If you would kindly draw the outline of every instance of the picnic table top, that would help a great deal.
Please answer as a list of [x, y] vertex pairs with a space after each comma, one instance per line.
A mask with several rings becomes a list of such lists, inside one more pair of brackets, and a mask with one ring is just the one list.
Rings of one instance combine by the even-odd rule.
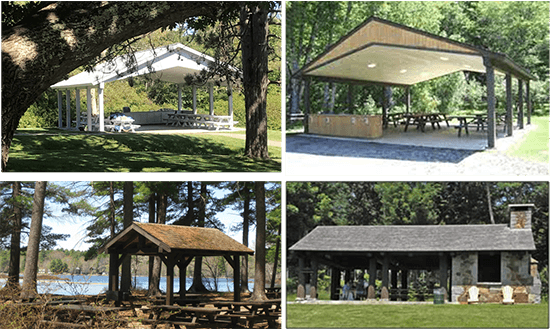
[[79, 305], [71, 304], [69, 305], [58, 305], [50, 306], [51, 308], [65, 310], [77, 311], [92, 312], [96, 313], [99, 312], [110, 312], [126, 310], [131, 309], [127, 307], [114, 307], [110, 306], [106, 307], [101, 306]]

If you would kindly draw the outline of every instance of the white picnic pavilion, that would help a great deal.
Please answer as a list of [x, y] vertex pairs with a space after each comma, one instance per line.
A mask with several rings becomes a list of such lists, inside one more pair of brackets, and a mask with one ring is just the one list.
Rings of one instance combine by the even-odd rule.
[[[58, 93], [58, 127], [62, 129], [63, 121], [63, 92], [66, 91], [66, 127], [71, 128], [71, 118], [70, 99], [72, 90], [76, 90], [76, 129], [81, 126], [80, 90], [86, 90], [87, 118], [87, 126], [92, 128], [92, 99], [91, 92], [92, 88], [97, 88], [99, 117], [99, 131], [105, 131], [104, 119], [104, 88], [106, 83], [143, 75], [147, 75], [152, 78], [178, 85], [178, 111], [182, 111], [182, 88], [186, 83], [185, 76], [192, 74], [198, 74], [216, 62], [214, 58], [179, 43], [141, 51], [130, 54], [119, 56], [109, 61], [97, 65], [91, 72], [85, 71], [51, 86], [51, 88], [56, 89]], [[228, 89], [229, 98], [228, 103], [228, 113], [232, 127], [233, 119], [233, 106], [231, 84], [226, 81], [224, 77], [217, 76], [207, 82], [209, 90], [209, 115], [214, 116], [213, 84], [217, 81], [221, 81]], [[197, 85], [192, 85], [193, 99], [193, 114], [197, 114]], [[133, 63], [131, 66], [126, 63]]]

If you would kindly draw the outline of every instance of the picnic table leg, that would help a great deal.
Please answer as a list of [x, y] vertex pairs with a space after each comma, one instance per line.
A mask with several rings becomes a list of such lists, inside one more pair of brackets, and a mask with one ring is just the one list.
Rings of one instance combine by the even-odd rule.
[[458, 133], [458, 137], [461, 137], [461, 132], [463, 124], [463, 120], [465, 119], [461, 118], [458, 118], [459, 122]]
[[424, 132], [425, 132], [425, 126], [426, 122], [423, 118], [419, 118], [418, 123], [419, 126], [421, 131]]
[[407, 130], [409, 125], [409, 121], [411, 118], [412, 117], [407, 117], [405, 126], [404, 131], [405, 133]]

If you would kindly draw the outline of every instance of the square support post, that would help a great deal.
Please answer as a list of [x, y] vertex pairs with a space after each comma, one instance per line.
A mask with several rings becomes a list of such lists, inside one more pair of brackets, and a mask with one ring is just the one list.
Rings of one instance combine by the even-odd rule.
[[519, 129], [523, 129], [524, 127], [524, 121], [523, 102], [523, 80], [519, 79], [518, 80], [518, 125]]
[[60, 90], [57, 91], [58, 101], [58, 128], [62, 128], [62, 91]]
[[507, 136], [512, 136], [513, 134], [513, 108], [512, 85], [512, 77], [510, 74], [506, 74], [506, 121], [505, 119], [506, 132]]
[[68, 90], [66, 90], [66, 127], [69, 128], [71, 127], [71, 119], [70, 100], [71, 92], [68, 88]]
[[448, 277], [448, 273], [447, 275], [448, 269], [448, 260], [447, 255], [440, 255], [439, 260], [439, 272], [440, 287], [445, 289], [445, 300], [447, 300], [448, 292], [449, 290], [447, 285]]
[[166, 264], [167, 268], [166, 297], [166, 305], [172, 305], [174, 300], [173, 296], [174, 284], [174, 260], [173, 255], [168, 255]]
[[488, 117], [487, 121], [488, 143], [488, 148], [494, 148], [496, 145], [495, 106], [495, 97], [494, 74], [494, 69], [492, 64], [490, 58], [484, 56], [483, 61], [486, 68], [487, 99], [487, 115]]
[[389, 299], [389, 259], [386, 253], [384, 256], [383, 254], [382, 271], [382, 283], [381, 300], [385, 300]]
[[179, 268], [180, 272], [179, 279], [180, 289], [180, 293], [179, 291], [180, 298], [184, 297], [186, 294], [186, 278], [187, 266], [180, 265]]
[[527, 114], [527, 124], [530, 125], [531, 123], [532, 106], [531, 102], [530, 91], [530, 80], [527, 80], [526, 83], [526, 96]]
[[119, 259], [118, 254], [113, 253], [109, 253], [109, 279], [108, 290], [111, 291], [118, 291], [119, 289], [119, 285], [118, 283], [119, 279], [119, 275], [118, 271], [119, 267]]
[[369, 290], [372, 290], [373, 294], [372, 296], [369, 292], [367, 298], [371, 299], [372, 298], [376, 298], [376, 294], [375, 289], [376, 285], [377, 269], [377, 263], [376, 259], [373, 254], [373, 256], [369, 259], [369, 267], [368, 271], [369, 277]]
[[104, 126], [104, 83], [100, 83], [98, 90], [99, 113], [99, 129], [100, 133], [105, 131]]
[[93, 130], [92, 123], [92, 105], [91, 88], [89, 85], [87, 88], [87, 101], [86, 99], [87, 107], [87, 123], [88, 131], [92, 131]]
[[[408, 296], [408, 271], [406, 270], [401, 270], [401, 288], [402, 290], [400, 294], [403, 293], [403, 289], [404, 289], [405, 295]], [[409, 299], [406, 296], [404, 300], [406, 301]], [[403, 301], [403, 298], [402, 299]]]
[[519, 129], [523, 129], [523, 80], [518, 79], [518, 123]]
[[80, 89], [78, 88], [76, 88], [75, 93], [76, 112], [76, 127], [77, 129], [80, 128], [81, 114], [80, 94]]
[[338, 290], [340, 283], [340, 271], [337, 267], [332, 267], [331, 270], [331, 280], [330, 299], [333, 300], [338, 300], [339, 298]]
[[234, 274], [233, 282], [234, 280], [234, 300], [235, 302], [239, 302], [241, 301], [241, 297], [240, 276], [240, 256], [236, 254], [233, 259], [234, 264], [233, 268]]
[[407, 86], [406, 89], [406, 113], [410, 113], [411, 103], [410, 86]]

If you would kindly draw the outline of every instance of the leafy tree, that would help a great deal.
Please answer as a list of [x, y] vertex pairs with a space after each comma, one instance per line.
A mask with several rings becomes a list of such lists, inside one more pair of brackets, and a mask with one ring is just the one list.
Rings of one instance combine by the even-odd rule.
[[68, 272], [69, 268], [68, 269], [68, 264], [63, 261], [60, 259], [53, 259], [51, 262], [49, 267], [50, 271], [54, 273], [55, 274], [65, 273]]

